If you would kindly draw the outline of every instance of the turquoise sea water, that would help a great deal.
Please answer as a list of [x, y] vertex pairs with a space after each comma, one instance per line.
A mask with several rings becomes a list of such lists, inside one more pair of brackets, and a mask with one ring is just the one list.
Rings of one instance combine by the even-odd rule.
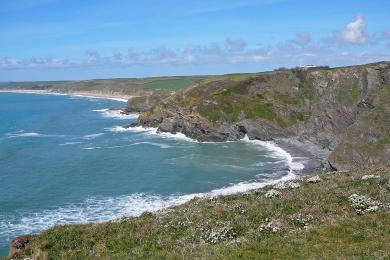
[[121, 116], [118, 111], [106, 110], [110, 108], [120, 109], [125, 103], [111, 100], [69, 96], [4, 93], [0, 93], [0, 256], [7, 254], [9, 240], [14, 236], [41, 231], [57, 224], [99, 222], [125, 216], [136, 216], [147, 210], [155, 210], [185, 202], [195, 196], [226, 194], [259, 186], [261, 183], [291, 176], [289, 165], [288, 156], [277, 148], [259, 143], [245, 141], [221, 143], [198, 143], [180, 135], [156, 134], [154, 129], [136, 129], [126, 130], [120, 126], [136, 121], [136, 115]]

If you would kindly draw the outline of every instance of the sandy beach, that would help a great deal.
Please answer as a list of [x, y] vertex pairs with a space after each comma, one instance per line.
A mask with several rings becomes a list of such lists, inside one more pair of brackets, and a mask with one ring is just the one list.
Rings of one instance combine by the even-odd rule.
[[0, 92], [13, 93], [20, 93], [35, 94], [56, 95], [61, 95], [78, 96], [94, 98], [101, 98], [114, 100], [123, 102], [127, 102], [127, 101], [136, 96], [125, 95], [113, 93], [106, 94], [106, 93], [97, 92], [91, 91], [92, 92], [85, 91], [63, 92], [58, 92], [45, 90], [41, 90], [19, 89], [1, 89]]

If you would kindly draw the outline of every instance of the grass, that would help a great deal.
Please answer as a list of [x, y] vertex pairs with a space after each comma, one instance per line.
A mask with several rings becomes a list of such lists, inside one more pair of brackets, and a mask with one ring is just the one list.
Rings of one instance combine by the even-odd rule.
[[[300, 188], [281, 190], [282, 195], [278, 198], [266, 199], [264, 194], [270, 187], [245, 193], [206, 199], [195, 199], [183, 205], [157, 213], [146, 213], [138, 217], [98, 224], [59, 226], [37, 235], [31, 236], [31, 243], [24, 251], [20, 251], [18, 256], [31, 256], [54, 259], [94, 259], [98, 258], [121, 259], [189, 259], [197, 258], [204, 259], [302, 259], [325, 258], [366, 258], [373, 259], [390, 257], [390, 220], [389, 211], [384, 210], [358, 215], [347, 198], [354, 193], [365, 195], [382, 203], [390, 203], [390, 167], [323, 174], [319, 183], [308, 183], [304, 180], [300, 181]], [[271, 221], [279, 229], [275, 232], [262, 229], [262, 224]], [[361, 177], [366, 174], [376, 174], [381, 178], [362, 181]]]
[[187, 76], [183, 77], [169, 77], [147, 78], [129, 78], [107, 79], [99, 79], [76, 81], [48, 81], [26, 82], [6, 82], [0, 84], [0, 89], [39, 89], [60, 92], [75, 92], [79, 91], [95, 93], [113, 94], [111, 93], [130, 95], [141, 96], [150, 95], [152, 91], [177, 91], [187, 87], [196, 82], [206, 78], [201, 76]]
[[232, 122], [236, 122], [243, 118], [239, 117], [254, 119], [252, 118], [260, 118], [268, 120], [284, 128], [286, 124], [282, 118], [276, 113], [271, 104], [265, 103], [263, 99], [257, 98], [248, 98], [237, 96], [231, 98], [229, 94], [224, 94], [229, 91], [227, 91], [220, 96], [220, 97], [216, 99], [216, 105], [211, 105], [203, 106], [200, 110], [200, 114], [204, 116], [213, 122], [224, 121]]
[[144, 87], [154, 89], [173, 90], [175, 91], [183, 89], [191, 85], [196, 81], [192, 79], [165, 79], [163, 80], [155, 80], [147, 82], [143, 84]]

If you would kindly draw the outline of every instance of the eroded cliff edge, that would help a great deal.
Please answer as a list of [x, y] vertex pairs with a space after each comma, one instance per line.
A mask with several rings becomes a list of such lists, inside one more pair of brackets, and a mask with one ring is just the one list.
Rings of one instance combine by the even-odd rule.
[[199, 141], [218, 141], [237, 140], [247, 135], [250, 139], [271, 140], [286, 145], [290, 144], [314, 155], [325, 167], [340, 170], [361, 165], [378, 165], [388, 163], [390, 156], [390, 62], [380, 62], [371, 64], [337, 68], [321, 68], [284, 70], [251, 74], [236, 74], [207, 78], [186, 89], [164, 99], [140, 115], [138, 124], [147, 127], [157, 127], [160, 132], [180, 132]]

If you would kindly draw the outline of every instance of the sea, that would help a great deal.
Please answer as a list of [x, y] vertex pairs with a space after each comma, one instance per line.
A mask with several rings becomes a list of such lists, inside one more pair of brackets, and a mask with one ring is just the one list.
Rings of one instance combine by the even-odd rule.
[[56, 225], [107, 221], [124, 217], [137, 216], [147, 211], [152, 212], [184, 203], [196, 197], [210, 197], [242, 192], [282, 180], [294, 178], [296, 172], [303, 168], [302, 164], [294, 163], [290, 154], [271, 142], [251, 141], [247, 138], [234, 142], [212, 143], [201, 143], [186, 137], [182, 134], [157, 133], [156, 128], [127, 128], [122, 127], [137, 120], [138, 114], [123, 115], [119, 112], [126, 104], [122, 100], [64, 95], [21, 93], [0, 93], [0, 256], [7, 255], [10, 240], [16, 236], [41, 232]]

